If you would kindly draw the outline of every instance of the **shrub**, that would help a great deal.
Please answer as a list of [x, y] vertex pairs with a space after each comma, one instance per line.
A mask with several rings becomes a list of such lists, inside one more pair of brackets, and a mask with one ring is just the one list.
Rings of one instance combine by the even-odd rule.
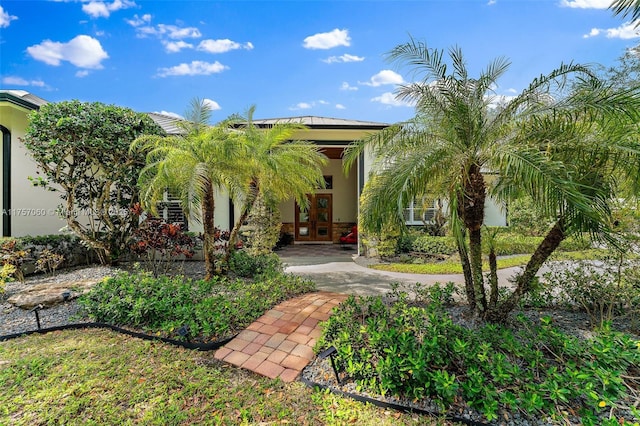
[[450, 316], [434, 298], [428, 305], [419, 305], [405, 297], [399, 297], [394, 304], [386, 304], [381, 297], [356, 298], [352, 296], [342, 304], [326, 323], [317, 347], [334, 346], [337, 350], [336, 362], [345, 380], [353, 380], [361, 388], [371, 393], [390, 394], [406, 398], [435, 400], [443, 411], [454, 405], [456, 411], [466, 411], [470, 407], [482, 412], [488, 421], [497, 420], [501, 410], [520, 411], [533, 418], [567, 419], [567, 412], [576, 413], [583, 424], [597, 424], [599, 413], [621, 407], [634, 380], [640, 360], [638, 342], [628, 336], [605, 328], [592, 339], [582, 340], [563, 334], [551, 326], [551, 318], [544, 318], [536, 324], [522, 316], [517, 317], [513, 328], [496, 325], [480, 325], [473, 329], [454, 324]]
[[274, 253], [255, 255], [250, 254], [245, 250], [237, 250], [232, 253], [229, 264], [230, 270], [238, 276], [250, 278], [262, 275], [271, 275], [275, 273], [281, 273], [283, 269], [282, 264], [278, 256]]
[[427, 235], [421, 235], [414, 240], [412, 249], [417, 252], [434, 255], [451, 255], [457, 252], [457, 246], [455, 238], [451, 237], [438, 237]]
[[61, 266], [65, 259], [63, 255], [54, 252], [48, 249], [44, 249], [39, 255], [35, 265], [35, 270], [44, 272], [53, 275], [57, 269]]
[[182, 256], [186, 258], [191, 258], [194, 254], [195, 240], [182, 230], [182, 224], [178, 223], [170, 224], [161, 219], [152, 217], [146, 217], [133, 234], [130, 248], [134, 254], [141, 255], [156, 278], [162, 270], [166, 273], [173, 266], [172, 263], [177, 257]]
[[615, 319], [627, 319], [631, 321], [631, 325], [637, 327], [640, 314], [640, 275], [638, 271], [639, 261], [616, 262], [612, 258], [600, 262], [586, 261], [553, 263], [549, 265], [550, 271], [544, 274], [547, 291], [553, 293], [554, 300], [558, 303], [583, 310], [588, 314], [593, 327], [602, 327], [605, 322], [609, 322]]
[[0, 246], [0, 260], [3, 267], [3, 275], [6, 277], [3, 280], [3, 286], [4, 288], [4, 283], [10, 276], [17, 279], [22, 282], [24, 281], [24, 274], [22, 268], [23, 263], [28, 259], [29, 251], [22, 248], [22, 247], [19, 241], [15, 239], [6, 239]]
[[[80, 297], [79, 302], [88, 316], [95, 321], [118, 325], [141, 328], [151, 333], [160, 333], [166, 336], [176, 338], [186, 338], [203, 341], [212, 341], [227, 337], [247, 326], [274, 305], [293, 296], [314, 290], [313, 282], [289, 275], [280, 274], [252, 282], [222, 278], [195, 281], [178, 277], [153, 277], [148, 273], [121, 273], [98, 284], [88, 293]], [[180, 331], [188, 330], [188, 336], [181, 336]]]

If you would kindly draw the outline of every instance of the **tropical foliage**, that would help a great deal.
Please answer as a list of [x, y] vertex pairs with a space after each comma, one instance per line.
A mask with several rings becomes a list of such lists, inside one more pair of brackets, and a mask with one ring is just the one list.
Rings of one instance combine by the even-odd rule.
[[215, 206], [215, 196], [223, 191], [227, 191], [233, 198], [243, 189], [242, 179], [245, 155], [239, 133], [232, 131], [226, 122], [210, 127], [211, 110], [202, 100], [194, 99], [184, 121], [179, 122], [182, 128], [182, 134], [163, 137], [146, 136], [138, 139], [131, 145], [131, 151], [147, 151], [146, 165], [141, 171], [138, 182], [141, 188], [141, 203], [145, 209], [157, 215], [157, 203], [163, 200], [167, 191], [179, 199], [183, 209], [187, 215], [202, 223], [204, 238], [203, 247], [207, 279], [221, 271], [221, 265], [216, 264], [215, 236], [217, 229], [214, 222]]
[[[204, 230], [204, 252], [207, 278], [220, 273], [226, 268], [240, 228], [259, 199], [273, 207], [279, 202], [293, 197], [303, 206], [306, 201], [306, 194], [314, 191], [323, 182], [321, 168], [326, 159], [314, 145], [306, 142], [291, 141], [292, 135], [304, 127], [292, 124], [277, 124], [265, 129], [259, 129], [253, 123], [254, 107], [249, 110], [247, 118], [232, 116], [214, 126], [208, 125], [212, 113], [204, 102], [197, 99], [192, 102], [191, 109], [182, 125], [183, 134], [164, 137], [142, 137], [133, 144], [131, 150], [147, 150], [147, 164], [140, 174], [139, 183], [142, 189], [142, 200], [144, 207], [155, 214], [157, 210], [157, 203], [162, 200], [167, 191], [178, 198], [186, 214], [202, 222]], [[214, 220], [216, 194], [227, 194], [240, 208], [240, 215], [233, 228], [223, 257], [218, 255], [215, 243], [216, 228]]]
[[[391, 50], [389, 59], [408, 65], [419, 78], [417, 82], [399, 86], [397, 98], [417, 105], [415, 117], [351, 145], [345, 156], [345, 167], [349, 168], [366, 149], [376, 158], [371, 177], [363, 195], [362, 224], [368, 230], [379, 232], [390, 223], [403, 224], [402, 209], [414, 199], [437, 196], [448, 199], [449, 216], [464, 273], [466, 298], [472, 309], [486, 319], [501, 321], [531, 287], [534, 277], [543, 263], [567, 236], [587, 231], [593, 238], [612, 240], [610, 225], [610, 204], [618, 195], [624, 178], [635, 187], [640, 150], [635, 133], [640, 97], [637, 89], [615, 90], [597, 77], [589, 68], [574, 64], [566, 64], [536, 79], [520, 94], [511, 99], [497, 96], [494, 91], [501, 76], [508, 70], [509, 62], [503, 58], [496, 59], [477, 77], [470, 77], [461, 49], [451, 48], [448, 62], [442, 50], [431, 49], [423, 42], [412, 40]], [[540, 212], [555, 221], [516, 283], [516, 290], [504, 301], [499, 300], [494, 270], [486, 284], [482, 272], [484, 205], [488, 194], [502, 201], [526, 195], [532, 198]]]
[[138, 200], [137, 177], [144, 164], [144, 154], [128, 150], [130, 143], [136, 138], [145, 134], [162, 135], [163, 131], [148, 115], [134, 112], [130, 109], [98, 103], [85, 103], [77, 101], [44, 104], [29, 116], [29, 125], [22, 140], [43, 175], [31, 178], [34, 184], [60, 193], [61, 203], [59, 213], [67, 222], [68, 227], [83, 241], [95, 250], [101, 263], [108, 263], [116, 260], [127, 247], [131, 232], [137, 224], [137, 218], [131, 212], [131, 208]]
[[322, 167], [328, 161], [316, 145], [312, 143], [293, 139], [296, 133], [306, 128], [299, 124], [287, 122], [274, 124], [264, 128], [256, 126], [253, 117], [256, 107], [251, 107], [244, 118], [238, 118], [235, 126], [241, 132], [247, 155], [245, 161], [246, 170], [245, 183], [241, 207], [241, 213], [233, 228], [230, 240], [234, 242], [241, 226], [245, 223], [257, 204], [261, 204], [263, 209], [275, 211], [279, 202], [293, 198], [301, 206], [306, 206], [308, 202], [307, 195], [324, 186]]

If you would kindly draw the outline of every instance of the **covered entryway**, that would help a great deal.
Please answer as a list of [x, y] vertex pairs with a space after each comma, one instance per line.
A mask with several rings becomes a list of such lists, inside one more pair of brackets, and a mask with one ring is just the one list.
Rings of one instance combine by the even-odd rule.
[[295, 225], [295, 240], [303, 242], [332, 242], [333, 238], [333, 199], [332, 194], [316, 194], [307, 196], [309, 201], [309, 208], [304, 210], [296, 204]]

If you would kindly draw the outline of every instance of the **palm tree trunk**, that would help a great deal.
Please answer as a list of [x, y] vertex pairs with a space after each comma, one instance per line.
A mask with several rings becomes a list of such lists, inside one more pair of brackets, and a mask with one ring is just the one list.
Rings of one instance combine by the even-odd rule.
[[491, 244], [489, 256], [489, 266], [490, 270], [489, 275], [490, 293], [489, 300], [489, 309], [493, 309], [497, 306], [498, 296], [498, 286], [497, 263], [497, 258], [494, 245]]
[[484, 281], [482, 273], [482, 255], [481, 232], [481, 228], [469, 230], [469, 236], [470, 258], [475, 300], [475, 309], [484, 312], [487, 307], [486, 296], [484, 286]]
[[243, 224], [247, 219], [254, 207], [258, 198], [259, 188], [257, 180], [254, 180], [252, 183], [240, 216], [235, 223], [233, 228], [230, 233], [229, 244], [226, 249], [224, 260], [224, 264], [228, 264], [232, 251], [235, 247], [235, 242], [240, 229]]
[[466, 248], [462, 242], [458, 241], [458, 251], [460, 258], [464, 276], [466, 297], [471, 311], [475, 311], [476, 305], [475, 295], [473, 283], [473, 278], [469, 259], [468, 254]]
[[204, 242], [203, 244], [206, 280], [212, 279], [217, 273], [215, 261], [215, 228], [214, 215], [215, 209], [214, 190], [211, 182], [207, 180], [205, 190], [201, 205], [202, 210], [203, 224]]
[[516, 288], [512, 294], [502, 303], [494, 309], [489, 310], [484, 318], [491, 322], [504, 322], [509, 314], [517, 305], [523, 295], [531, 290], [533, 280], [544, 263], [566, 237], [562, 219], [559, 219], [536, 249], [525, 269], [516, 279]]
[[476, 164], [470, 164], [468, 172], [468, 177], [464, 185], [464, 189], [462, 202], [463, 210], [463, 219], [469, 235], [469, 241], [470, 263], [473, 282], [475, 302], [475, 310], [482, 312], [486, 311], [487, 305], [486, 296], [482, 271], [482, 242], [481, 231], [484, 220], [484, 206], [486, 194], [486, 187], [480, 166]]

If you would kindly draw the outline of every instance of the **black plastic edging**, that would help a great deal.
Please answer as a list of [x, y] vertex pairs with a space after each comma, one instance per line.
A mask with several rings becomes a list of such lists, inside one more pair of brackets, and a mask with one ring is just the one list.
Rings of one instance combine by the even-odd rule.
[[[398, 411], [407, 413], [413, 413], [441, 418], [443, 413], [439, 413], [414, 407], [406, 406], [394, 403], [386, 402], [365, 396], [354, 394], [336, 389], [330, 386], [311, 381], [304, 376], [306, 367], [304, 368], [299, 377], [300, 381], [310, 388], [318, 388], [322, 390], [328, 390], [332, 393], [340, 396], [350, 398], [359, 402], [369, 403], [382, 408], [389, 408]], [[464, 424], [471, 426], [490, 426], [489, 424], [455, 416], [445, 415], [444, 418], [446, 420]]]
[[116, 332], [145, 340], [156, 341], [160, 341], [193, 350], [206, 351], [216, 350], [233, 339], [236, 335], [217, 341], [209, 343], [202, 343], [188, 342], [157, 336], [150, 335], [125, 329], [123, 328], [103, 323], [87, 322], [89, 323], [82, 323], [70, 324], [22, 332], [0, 336], [0, 342], [33, 334], [43, 334], [55, 331], [90, 328], [96, 328], [109, 329]]

